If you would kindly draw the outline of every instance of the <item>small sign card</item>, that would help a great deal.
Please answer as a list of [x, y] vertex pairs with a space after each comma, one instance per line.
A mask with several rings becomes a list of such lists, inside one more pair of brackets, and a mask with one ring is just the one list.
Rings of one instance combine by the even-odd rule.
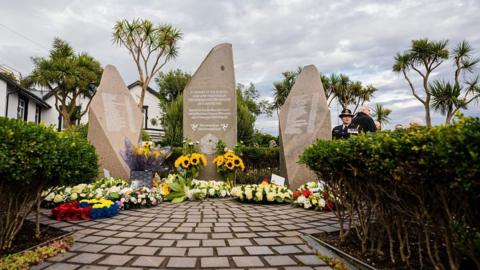
[[104, 168], [103, 170], [104, 176], [104, 177], [109, 178], [111, 177], [109, 170], [108, 170]]
[[272, 174], [271, 179], [271, 183], [281, 186], [284, 186], [285, 184], [285, 178], [275, 174]]

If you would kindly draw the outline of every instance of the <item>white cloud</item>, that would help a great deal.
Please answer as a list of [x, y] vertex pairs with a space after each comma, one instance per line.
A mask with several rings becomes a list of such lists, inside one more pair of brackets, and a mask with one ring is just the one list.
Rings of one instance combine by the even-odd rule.
[[[111, 41], [111, 28], [118, 19], [147, 18], [159, 23], [170, 23], [181, 29], [184, 34], [178, 59], [167, 65], [167, 69], [180, 68], [193, 73], [209, 50], [218, 43], [229, 42], [233, 44], [237, 81], [244, 84], [254, 81], [262, 96], [272, 96], [272, 82], [281, 79], [281, 72], [314, 63], [322, 73], [341, 72], [367, 84], [372, 84], [379, 89], [373, 101], [382, 103], [393, 109], [392, 123], [408, 121], [409, 117], [422, 116], [422, 105], [411, 98], [410, 91], [402, 77], [391, 72], [393, 56], [408, 47], [411, 40], [426, 37], [433, 39], [449, 39], [452, 44], [467, 38], [480, 52], [480, 33], [477, 29], [479, 24], [480, 1], [475, 0], [439, 1], [418, 0], [354, 1], [345, 0], [273, 1], [216, 1], [212, 0], [196, 1], [115, 1], [73, 0], [68, 2], [57, 0], [21, 0], [4, 3], [0, 12], [0, 23], [9, 27], [41, 45], [37, 45], [11, 32], [0, 25], [0, 64], [7, 64], [26, 74], [33, 68], [30, 57], [46, 55], [55, 36], [70, 42], [76, 50], [87, 52], [105, 64], [115, 64], [128, 82], [136, 79], [135, 69], [125, 49], [114, 46]], [[276, 119], [261, 119], [257, 123], [257, 127], [275, 133]], [[449, 66], [445, 65], [434, 77], [447, 78]], [[478, 105], [466, 112], [472, 115], [480, 115]], [[438, 124], [444, 118], [435, 113], [434, 119]], [[332, 108], [332, 119], [336, 121], [336, 111]]]

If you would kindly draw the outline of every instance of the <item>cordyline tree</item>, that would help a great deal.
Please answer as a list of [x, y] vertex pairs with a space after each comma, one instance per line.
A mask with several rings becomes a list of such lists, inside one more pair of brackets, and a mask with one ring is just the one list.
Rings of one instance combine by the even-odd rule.
[[[76, 53], [68, 43], [58, 38], [55, 38], [48, 57], [38, 57], [32, 58], [34, 65], [33, 71], [21, 82], [24, 86], [29, 87], [36, 84], [46, 87], [52, 92], [55, 98], [55, 108], [62, 116], [64, 127], [67, 128], [72, 125], [86, 113], [102, 74], [102, 68], [99, 62], [92, 57], [85, 53]], [[89, 100], [84, 108], [79, 107], [79, 99], [82, 97]]]
[[156, 25], [149, 20], [135, 19], [131, 21], [125, 20], [117, 21], [113, 29], [113, 42], [118, 45], [125, 47], [129, 52], [136, 66], [139, 78], [142, 89], [138, 105], [141, 110], [143, 107], [144, 99], [146, 91], [150, 82], [154, 77], [156, 73], [160, 71], [166, 64], [178, 55], [178, 50], [177, 43], [182, 37], [182, 32], [171, 25], [167, 24]]
[[389, 115], [391, 114], [392, 110], [385, 107], [381, 104], [376, 104], [375, 108], [374, 109], [374, 113], [373, 115], [375, 120], [379, 122], [380, 123], [380, 127], [382, 127], [390, 122], [390, 118]]
[[[445, 123], [450, 124], [453, 117], [460, 109], [467, 109], [467, 107], [471, 102], [476, 101], [480, 98], [479, 75], [471, 76], [480, 59], [472, 56], [473, 47], [466, 41], [460, 41], [450, 54], [453, 61], [455, 70], [453, 83], [437, 80], [433, 81], [429, 86], [432, 94], [432, 107], [446, 116]], [[464, 79], [470, 77], [470, 79]]]
[[[414, 97], [422, 103], [425, 109], [425, 119], [427, 127], [431, 127], [430, 103], [432, 96], [431, 90], [429, 86], [429, 80], [432, 72], [440, 66], [449, 56], [449, 52], [447, 48], [448, 41], [431, 41], [427, 39], [421, 39], [419, 40], [413, 40], [409, 49], [402, 53], [397, 53], [393, 67], [393, 71], [400, 73], [402, 73], [410, 88]], [[410, 77], [410, 72], [418, 74], [421, 78], [422, 82], [423, 94], [419, 93], [418, 87], [414, 85]]]
[[[363, 86], [361, 82], [357, 81], [352, 81], [347, 75], [341, 74], [335, 74], [333, 73], [329, 75], [320, 75], [328, 105], [329, 107], [331, 105], [332, 101], [336, 99], [342, 107], [344, 109], [351, 105], [355, 106], [354, 112], [367, 101], [371, 101], [370, 100], [377, 89], [371, 85]], [[299, 66], [296, 71], [287, 71], [282, 73], [284, 79], [274, 83], [274, 100], [269, 109], [278, 111], [286, 100], [290, 91], [302, 69]]]

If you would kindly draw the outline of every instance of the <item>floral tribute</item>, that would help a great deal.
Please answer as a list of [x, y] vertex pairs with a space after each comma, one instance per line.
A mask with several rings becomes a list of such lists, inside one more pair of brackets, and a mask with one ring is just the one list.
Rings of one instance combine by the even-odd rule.
[[319, 182], [308, 182], [297, 189], [293, 194], [294, 201], [293, 202], [294, 205], [302, 207], [306, 209], [323, 210], [332, 210], [334, 206], [334, 197], [330, 193], [325, 190], [323, 183]]
[[[222, 140], [218, 140], [216, 147], [216, 152], [217, 156], [214, 158], [213, 163], [216, 167], [218, 173], [226, 177], [226, 182], [229, 187], [235, 187], [236, 173], [238, 170], [245, 171], [245, 166], [243, 161], [237, 153], [230, 149], [226, 147], [226, 144]], [[236, 145], [235, 149], [238, 150], [238, 148]]]
[[81, 208], [89, 208], [91, 209], [89, 213], [90, 217], [93, 219], [106, 218], [114, 216], [119, 213], [119, 204], [113, 202], [113, 201], [105, 199], [93, 199], [89, 200], [81, 200], [79, 206]]
[[44, 192], [44, 200], [43, 205], [46, 207], [55, 207], [52, 210], [52, 216], [58, 220], [87, 220], [91, 218], [99, 218], [111, 216], [119, 210], [125, 210], [133, 208], [145, 208], [158, 205], [163, 199], [160, 188], [131, 188], [127, 182], [121, 179], [103, 178], [92, 184], [82, 184], [71, 187], [61, 187], [49, 192]]
[[200, 153], [198, 146], [199, 142], [198, 141], [194, 142], [193, 141], [185, 140], [183, 146], [182, 151], [182, 155], [176, 159], [174, 165], [177, 170], [185, 177], [192, 179], [197, 178], [200, 172], [203, 167], [207, 166], [207, 160], [204, 154]]
[[206, 197], [215, 198], [223, 198], [229, 196], [230, 196], [230, 189], [226, 182], [213, 180], [207, 181], [203, 180], [199, 180], [193, 179], [192, 182], [193, 188], [198, 189], [205, 194]]
[[125, 139], [125, 150], [119, 151], [122, 157], [132, 171], [150, 171], [157, 172], [161, 171], [164, 167], [164, 161], [170, 156], [171, 152], [171, 147], [154, 148], [154, 143], [149, 141], [143, 142], [140, 146], [136, 146], [131, 143], [128, 139]]
[[273, 184], [261, 184], [259, 185], [255, 184], [250, 185], [242, 185], [232, 188], [231, 192], [231, 196], [235, 197], [241, 201], [249, 202], [266, 203], [291, 203], [293, 196], [293, 192], [285, 186], [280, 186]]

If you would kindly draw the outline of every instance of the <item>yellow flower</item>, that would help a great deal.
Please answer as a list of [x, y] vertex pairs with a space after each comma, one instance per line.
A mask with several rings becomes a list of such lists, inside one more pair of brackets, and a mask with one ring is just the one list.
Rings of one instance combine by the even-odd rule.
[[184, 161], [186, 157], [182, 155], [183, 156], [181, 156], [178, 158], [176, 160], [174, 166], [175, 164], [175, 168], [176, 168], [180, 167], [183, 163], [183, 161]]
[[201, 161], [201, 158], [202, 154], [198, 153], [195, 153], [191, 154], [191, 156], [190, 161], [192, 165], [199, 165]]
[[228, 159], [225, 165], [226, 165], [226, 166], [229, 170], [233, 170], [235, 166], [233, 160], [229, 159], [229, 161]]
[[162, 195], [166, 196], [167, 195], [171, 192], [170, 191], [168, 184], [164, 183], [163, 185], [162, 183], [162, 190], [161, 188], [162, 192]]
[[224, 154], [224, 157], [228, 159], [231, 159], [236, 157], [236, 156], [232, 151], [228, 151], [228, 152]]
[[224, 157], [222, 156], [217, 156], [213, 161], [214, 164], [218, 167], [220, 167], [224, 162]]
[[188, 156], [185, 156], [181, 164], [183, 168], [188, 168], [190, 165], [190, 160]]
[[138, 155], [143, 155], [145, 152], [145, 148], [141, 147], [137, 147], [136, 149], [135, 147], [135, 154]]
[[154, 151], [153, 153], [153, 157], [155, 158], [159, 158], [161, 155], [162, 154], [158, 151]]

